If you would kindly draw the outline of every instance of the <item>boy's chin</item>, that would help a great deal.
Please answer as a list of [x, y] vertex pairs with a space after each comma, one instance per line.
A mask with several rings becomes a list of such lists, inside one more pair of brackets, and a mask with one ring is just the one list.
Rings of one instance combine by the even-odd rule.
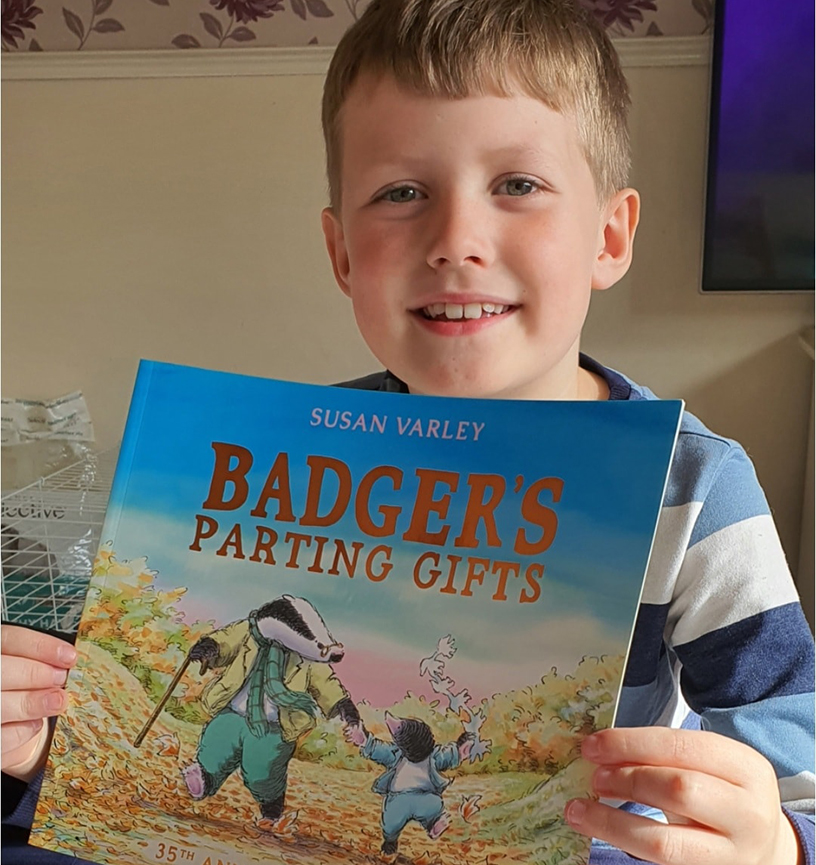
[[470, 376], [449, 376], [443, 377], [431, 376], [403, 378], [408, 388], [410, 393], [433, 396], [483, 399], [500, 398], [513, 398], [513, 388], [508, 388], [506, 384], [487, 378], [481, 378]]
[[406, 385], [411, 393], [434, 396], [491, 399], [536, 400], [593, 398], [581, 396], [580, 380], [581, 374], [577, 348], [572, 352], [566, 353], [552, 364], [540, 363], [531, 369], [523, 363], [523, 357], [514, 357], [510, 363], [507, 357], [502, 358], [488, 353], [480, 357], [469, 357], [463, 360], [437, 359], [437, 363], [416, 363], [417, 358], [408, 358], [406, 363], [387, 366]]
[[394, 372], [407, 386], [410, 393], [433, 396], [484, 399], [532, 400], [565, 399], [580, 399], [576, 368], [572, 377], [535, 378], [518, 380], [488, 374], [481, 376], [418, 376], [405, 378]]

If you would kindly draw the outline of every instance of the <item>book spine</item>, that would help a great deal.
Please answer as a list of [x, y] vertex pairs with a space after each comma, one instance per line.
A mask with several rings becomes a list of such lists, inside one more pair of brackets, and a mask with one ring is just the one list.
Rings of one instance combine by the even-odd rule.
[[[625, 654], [623, 667], [624, 675], [628, 665], [637, 617], [643, 596], [660, 520], [663, 510], [663, 506], [676, 450], [686, 403], [682, 400], [673, 401], [677, 407], [677, 415], [674, 433], [668, 457], [667, 466], [663, 476], [663, 482], [655, 518], [651, 528], [651, 539], [644, 568], [644, 577], [641, 584]], [[621, 680], [610, 726], [614, 727], [616, 723], [620, 704], [620, 696], [623, 686], [623, 680]]]

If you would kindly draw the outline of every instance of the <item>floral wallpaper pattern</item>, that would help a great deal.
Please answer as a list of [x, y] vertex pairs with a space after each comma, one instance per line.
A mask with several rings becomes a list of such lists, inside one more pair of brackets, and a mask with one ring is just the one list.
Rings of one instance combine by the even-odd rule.
[[[2, 51], [44, 51], [176, 49], [215, 49], [225, 47], [295, 47], [310, 44], [335, 45], [346, 28], [360, 15], [368, 0], [2, 0]], [[613, 37], [642, 36], [687, 36], [705, 34], [711, 27], [714, 0], [580, 0], [603, 24]]]

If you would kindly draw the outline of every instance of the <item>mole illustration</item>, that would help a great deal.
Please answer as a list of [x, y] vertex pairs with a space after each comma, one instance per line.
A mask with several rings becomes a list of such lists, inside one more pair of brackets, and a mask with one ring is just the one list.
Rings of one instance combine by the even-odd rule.
[[422, 720], [397, 718], [386, 711], [385, 721], [394, 742], [388, 743], [377, 739], [369, 733], [361, 722], [347, 724], [344, 733], [346, 740], [360, 747], [361, 755], [385, 767], [386, 771], [375, 780], [371, 790], [383, 796], [381, 823], [383, 838], [381, 852], [386, 857], [396, 857], [400, 833], [410, 821], [416, 821], [424, 828], [431, 839], [437, 840], [450, 824], [450, 818], [444, 807], [442, 793], [452, 782], [440, 773], [455, 768], [468, 759], [475, 737], [472, 733], [465, 732], [454, 742], [437, 745], [430, 727]]
[[261, 808], [257, 826], [263, 831], [273, 832], [284, 811], [288, 766], [299, 738], [314, 729], [319, 712], [328, 718], [339, 716], [345, 724], [360, 724], [358, 710], [331, 666], [344, 658], [344, 646], [334, 640], [317, 610], [305, 599], [283, 594], [242, 619], [199, 639], [190, 652], [190, 659], [200, 661], [202, 672], [211, 667], [223, 670], [203, 691], [201, 702], [212, 718], [202, 729], [195, 761], [182, 772], [189, 795], [196, 801], [214, 795], [233, 772], [240, 769], [243, 782]]

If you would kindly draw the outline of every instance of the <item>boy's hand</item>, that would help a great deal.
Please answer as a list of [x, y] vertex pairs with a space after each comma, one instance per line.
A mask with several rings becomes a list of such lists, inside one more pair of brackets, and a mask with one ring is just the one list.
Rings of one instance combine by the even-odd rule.
[[593, 778], [594, 791], [603, 797], [636, 802], [663, 810], [670, 821], [667, 825], [590, 800], [572, 800], [565, 809], [566, 821], [581, 834], [602, 839], [634, 856], [659, 865], [796, 865], [801, 861], [799, 845], [792, 826], [782, 811], [776, 778], [770, 763], [760, 754], [744, 744], [715, 733], [653, 727], [606, 730], [587, 737], [582, 746], [583, 757], [598, 765]]
[[76, 662], [76, 651], [73, 646], [58, 638], [13, 625], [3, 625], [0, 634], [2, 665], [0, 676], [0, 708], [2, 719], [0, 748], [2, 752], [2, 771], [26, 781], [33, 777], [44, 762], [49, 739], [49, 729], [45, 719], [61, 713], [67, 707], [67, 697], [63, 689], [69, 668]]

